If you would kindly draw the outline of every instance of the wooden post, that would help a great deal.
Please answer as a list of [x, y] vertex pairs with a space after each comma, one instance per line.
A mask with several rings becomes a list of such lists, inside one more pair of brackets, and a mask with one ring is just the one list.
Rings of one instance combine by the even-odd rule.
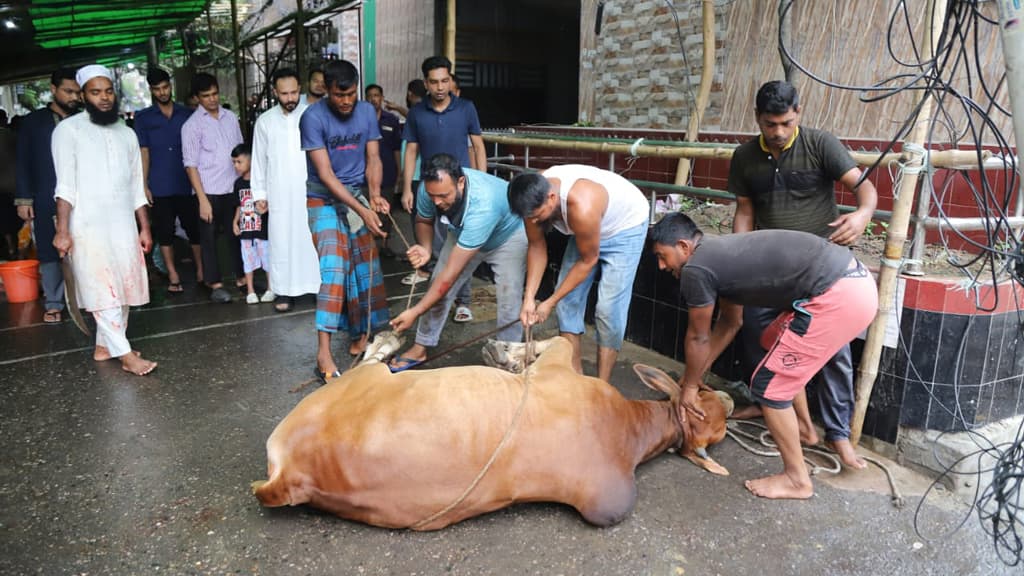
[[446, 21], [444, 39], [444, 55], [451, 61], [453, 73], [455, 69], [456, 55], [456, 0], [447, 0]]
[[[689, 116], [688, 126], [686, 132], [686, 141], [697, 142], [700, 126], [710, 94], [714, 73], [715, 49], [715, 34], [714, 29], [715, 23], [714, 0], [702, 0], [703, 29], [703, 65], [696, 104]], [[690, 171], [690, 162], [688, 158], [683, 158], [678, 161], [675, 181], [675, 185], [683, 185], [687, 182]], [[688, 69], [683, 73], [689, 73]]]
[[[917, 168], [922, 166], [924, 158], [912, 157], [906, 164], [899, 191], [894, 202], [892, 216], [886, 235], [886, 241], [878, 279], [879, 307], [875, 318], [868, 331], [858, 371], [855, 408], [851, 425], [851, 441], [856, 447], [861, 436], [864, 419], [878, 370], [888, 317], [894, 305], [900, 262], [902, 258], [918, 180]], [[946, 16], [948, 0], [928, 0], [924, 11], [933, 17], [926, 27], [923, 45], [931, 48], [923, 57], [934, 58], [936, 43]], [[911, 138], [905, 141], [904, 149], [911, 143], [921, 146], [926, 142], [933, 105], [933, 98], [927, 91], [922, 97], [926, 99], [919, 112]], [[911, 92], [916, 98], [919, 92]]]
[[596, 31], [596, 24], [598, 0], [582, 0], [580, 11], [580, 61], [578, 97], [578, 121], [584, 125], [592, 125], [595, 120], [594, 115], [594, 105], [595, 101], [594, 86], [596, 78], [595, 63], [597, 38]]
[[306, 41], [305, 18], [303, 4], [303, 0], [296, 0], [295, 23], [295, 35], [296, 41], [295, 45], [296, 53], [296, 61], [295, 68], [300, 80], [305, 78], [306, 64]]

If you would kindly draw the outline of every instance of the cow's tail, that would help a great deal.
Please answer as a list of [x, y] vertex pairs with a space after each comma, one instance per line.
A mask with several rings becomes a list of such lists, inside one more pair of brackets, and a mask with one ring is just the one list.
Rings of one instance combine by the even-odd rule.
[[272, 448], [272, 437], [268, 442], [268, 480], [252, 481], [251, 486], [253, 493], [262, 505], [269, 507], [278, 507], [292, 504], [291, 491], [285, 478], [284, 467], [277, 461], [276, 451]]

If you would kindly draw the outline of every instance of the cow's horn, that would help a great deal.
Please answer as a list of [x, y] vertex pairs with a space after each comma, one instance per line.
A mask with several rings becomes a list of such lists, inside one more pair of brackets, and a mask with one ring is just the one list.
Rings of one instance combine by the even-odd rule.
[[731, 416], [734, 410], [735, 406], [734, 401], [731, 396], [724, 392], [715, 390], [715, 393], [723, 405], [725, 409], [727, 418]]

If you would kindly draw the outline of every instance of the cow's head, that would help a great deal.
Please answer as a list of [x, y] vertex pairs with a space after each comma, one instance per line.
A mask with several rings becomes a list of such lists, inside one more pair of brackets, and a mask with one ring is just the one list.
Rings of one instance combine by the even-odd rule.
[[362, 365], [377, 362], [383, 362], [399, 351], [404, 343], [404, 338], [392, 331], [380, 332], [374, 336], [373, 341], [368, 344], [358, 365]]
[[[721, 441], [725, 437], [726, 427], [726, 418], [732, 413], [734, 405], [732, 398], [726, 393], [703, 387], [698, 393], [700, 409], [706, 414], [703, 420], [690, 417], [690, 430], [680, 424], [680, 442], [677, 452], [709, 472], [720, 475], [729, 475], [728, 470], [712, 459], [707, 453], [706, 448]], [[669, 395], [676, 422], [680, 423], [683, 408], [680, 404], [681, 389], [678, 383], [660, 369], [638, 363], [633, 370], [647, 386]]]

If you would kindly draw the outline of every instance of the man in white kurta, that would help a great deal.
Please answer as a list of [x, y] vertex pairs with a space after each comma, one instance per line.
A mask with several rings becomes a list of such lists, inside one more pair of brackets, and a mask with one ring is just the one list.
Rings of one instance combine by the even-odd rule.
[[299, 121], [305, 105], [299, 94], [299, 79], [294, 71], [282, 68], [273, 75], [272, 82], [279, 104], [260, 115], [255, 124], [251, 170], [251, 189], [258, 206], [271, 212], [268, 230], [270, 249], [269, 276], [272, 280], [271, 291], [279, 296], [287, 296], [274, 307], [283, 312], [290, 309], [295, 296], [320, 292], [320, 272], [318, 256], [310, 233], [306, 203], [306, 159], [300, 143]]
[[150, 374], [157, 364], [132, 351], [126, 335], [129, 306], [145, 305], [150, 300], [144, 253], [152, 247], [152, 240], [146, 210], [146, 200], [140, 152], [136, 135], [118, 117], [118, 108], [110, 71], [102, 66], [90, 65], [79, 70], [76, 75], [84, 97], [86, 112], [60, 123], [53, 133], [52, 148], [56, 179], [57, 224], [54, 245], [62, 257], [69, 257], [75, 279], [79, 306], [93, 313], [97, 326], [95, 360], [120, 359], [125, 370], [138, 375]]

